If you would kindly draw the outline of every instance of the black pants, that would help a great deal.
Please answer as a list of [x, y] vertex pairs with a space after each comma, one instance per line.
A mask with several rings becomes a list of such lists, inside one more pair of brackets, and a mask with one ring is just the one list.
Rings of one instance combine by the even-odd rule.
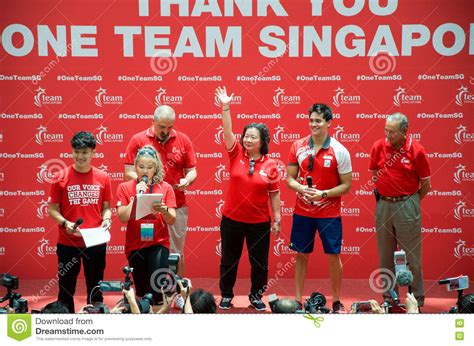
[[133, 280], [137, 296], [141, 297], [149, 292], [153, 294], [154, 305], [158, 305], [162, 303], [162, 297], [161, 288], [166, 282], [168, 270], [168, 263], [169, 249], [161, 245], [155, 245], [133, 251], [132, 251], [128, 258], [130, 267], [133, 267]]
[[265, 290], [268, 278], [268, 259], [270, 239], [270, 222], [252, 224], [235, 221], [223, 216], [220, 227], [222, 249], [222, 253], [220, 267], [220, 288], [222, 297], [234, 298], [233, 288], [237, 277], [238, 267], [242, 252], [244, 240], [246, 240], [249, 259], [251, 266], [251, 286], [250, 295], [261, 298]]
[[103, 244], [88, 248], [69, 246], [61, 244], [57, 244], [58, 268], [58, 275], [59, 287], [58, 300], [64, 303], [68, 308], [70, 313], [75, 313], [74, 300], [74, 295], [76, 290], [77, 278], [80, 272], [81, 266], [81, 259], [83, 264], [87, 290], [87, 303], [103, 302], [103, 297], [101, 292], [98, 287], [94, 289], [98, 284], [99, 281], [103, 280], [106, 263], [106, 244]]

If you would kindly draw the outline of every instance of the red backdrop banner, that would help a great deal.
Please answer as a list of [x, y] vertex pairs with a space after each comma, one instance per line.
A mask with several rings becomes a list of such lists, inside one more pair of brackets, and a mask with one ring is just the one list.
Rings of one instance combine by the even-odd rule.
[[[270, 154], [284, 167], [292, 141], [309, 134], [307, 109], [315, 102], [327, 103], [335, 114], [330, 133], [349, 149], [353, 166], [352, 192], [344, 196], [342, 209], [344, 233], [342, 256], [345, 277], [368, 279], [378, 265], [374, 219], [375, 204], [367, 161], [373, 141], [383, 136], [386, 116], [400, 110], [410, 118], [409, 134], [427, 148], [432, 171], [432, 191], [422, 203], [423, 233], [423, 266], [426, 279], [472, 273], [474, 246], [471, 224], [474, 220], [474, 163], [472, 153], [474, 137], [473, 3], [469, 0], [399, 1], [271, 1], [147, 1], [80, 1], [34, 0], [1, 3], [0, 83], [1, 87], [0, 180], [0, 270], [26, 278], [49, 278], [56, 274], [56, 227], [46, 212], [51, 173], [72, 163], [69, 140], [76, 131], [85, 130], [95, 133], [99, 147], [92, 163], [110, 174], [114, 191], [123, 178], [123, 153], [132, 135], [149, 127], [155, 107], [165, 103], [177, 110], [176, 128], [190, 136], [196, 148], [198, 179], [188, 192], [189, 224], [185, 250], [188, 276], [218, 278], [220, 249], [219, 221], [229, 178], [227, 156], [223, 147], [219, 102], [213, 97], [216, 86], [224, 86], [235, 95], [231, 110], [236, 134], [247, 122], [265, 122], [271, 130]], [[294, 276], [294, 254], [288, 247], [295, 194], [282, 183], [282, 234], [271, 239], [270, 279]], [[124, 252], [125, 229], [115, 215], [108, 251], [106, 278], [121, 277], [120, 267], [126, 263]], [[319, 240], [310, 262], [309, 277], [327, 277], [326, 263]], [[249, 277], [249, 264], [244, 255], [238, 276]]]

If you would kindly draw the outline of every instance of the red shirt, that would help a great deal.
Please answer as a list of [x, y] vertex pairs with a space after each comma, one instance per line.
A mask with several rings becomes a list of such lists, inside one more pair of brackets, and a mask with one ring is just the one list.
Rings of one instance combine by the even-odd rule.
[[[132, 251], [147, 247], [154, 245], [162, 245], [168, 248], [170, 244], [167, 226], [161, 214], [157, 214], [158, 217], [150, 213], [150, 214], [138, 220], [135, 219], [136, 203], [137, 200], [135, 198], [131, 211], [130, 218], [127, 223], [126, 239], [125, 244], [125, 251], [127, 258]], [[128, 205], [132, 196], [136, 196], [136, 186], [137, 184], [135, 180], [130, 180], [119, 185], [117, 189], [117, 207]], [[170, 208], [176, 208], [176, 202], [174, 193], [172, 187], [167, 182], [163, 182], [153, 185], [152, 193], [159, 193], [163, 194], [163, 203]], [[149, 241], [141, 241], [141, 224], [154, 224], [154, 233], [153, 240]]]
[[[50, 188], [50, 195], [48, 201], [54, 204], [59, 204], [61, 215], [69, 221], [73, 222], [82, 217], [83, 221], [81, 228], [92, 228], [99, 227], [102, 222], [102, 218], [103, 202], [111, 202], [111, 184], [110, 179], [107, 173], [94, 167], [87, 173], [81, 173], [76, 171], [72, 165], [57, 173], [56, 177], [61, 177], [60, 180], [52, 184]], [[67, 234], [64, 227], [59, 224], [59, 229], [57, 242], [64, 245], [82, 247], [86, 247], [82, 237]]]
[[[347, 149], [335, 139], [328, 136], [325, 142], [314, 158], [313, 169], [311, 173], [308, 168], [312, 153], [314, 152], [314, 146], [310, 148], [310, 142], [311, 134], [294, 142], [290, 150], [288, 161], [289, 165], [298, 165], [299, 169], [297, 181], [303, 185], [307, 185], [306, 181], [307, 176], [311, 176], [313, 181], [313, 187], [319, 190], [327, 190], [338, 186], [341, 182], [339, 176], [341, 174], [346, 174], [352, 171], [350, 155]], [[336, 197], [326, 198], [311, 204], [303, 198], [303, 194], [297, 194], [296, 203], [294, 213], [303, 216], [315, 218], [332, 218], [340, 216], [341, 201], [341, 197]]]
[[251, 176], [249, 170], [250, 158], [246, 150], [245, 151], [237, 140], [234, 145], [228, 152], [230, 160], [230, 176], [229, 189], [227, 193], [222, 213], [225, 216], [235, 221], [253, 224], [266, 222], [270, 221], [269, 203], [269, 193], [279, 191], [279, 178], [278, 169], [275, 161], [264, 155], [255, 161], [254, 172]]
[[[136, 155], [139, 149], [146, 145], [152, 145], [160, 154], [163, 164], [165, 172], [164, 180], [172, 186], [179, 184], [180, 180], [185, 177], [185, 169], [196, 167], [196, 155], [191, 140], [184, 134], [173, 129], [170, 133], [168, 140], [164, 143], [161, 142], [155, 137], [153, 127], [152, 127], [133, 136], [127, 146], [125, 162], [126, 165], [134, 165]], [[183, 191], [175, 189], [176, 203], [178, 208], [186, 205], [185, 195]]]
[[408, 137], [403, 146], [398, 151], [384, 138], [375, 142], [371, 150], [370, 159], [369, 170], [378, 170], [377, 174], [378, 178], [375, 185], [381, 195], [393, 197], [414, 194], [420, 189], [420, 179], [426, 178], [430, 178], [430, 168], [425, 150], [421, 144]]

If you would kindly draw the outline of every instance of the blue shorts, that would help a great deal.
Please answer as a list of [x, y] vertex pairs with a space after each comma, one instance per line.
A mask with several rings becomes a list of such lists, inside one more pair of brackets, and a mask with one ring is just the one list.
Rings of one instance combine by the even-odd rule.
[[339, 254], [341, 250], [342, 240], [342, 226], [341, 217], [331, 218], [313, 218], [294, 214], [290, 243], [290, 249], [291, 249], [300, 253], [313, 253], [314, 241], [317, 230], [321, 239], [325, 254]]

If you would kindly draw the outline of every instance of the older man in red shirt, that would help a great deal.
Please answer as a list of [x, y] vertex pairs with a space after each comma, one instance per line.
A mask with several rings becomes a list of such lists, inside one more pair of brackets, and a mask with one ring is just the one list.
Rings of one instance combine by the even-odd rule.
[[[408, 127], [408, 120], [406, 116], [400, 113], [395, 113], [387, 118], [385, 126], [385, 137], [375, 142], [371, 151], [369, 168], [372, 172], [378, 194], [376, 210], [376, 231], [378, 247], [380, 268], [394, 271], [394, 253], [398, 247], [406, 252], [406, 256], [409, 267], [413, 274], [412, 289], [420, 307], [424, 305], [424, 298], [423, 278], [421, 264], [421, 219], [420, 200], [425, 197], [430, 190], [430, 168], [425, 150], [422, 145], [407, 135]], [[383, 293], [387, 297], [391, 285], [387, 284]]]

